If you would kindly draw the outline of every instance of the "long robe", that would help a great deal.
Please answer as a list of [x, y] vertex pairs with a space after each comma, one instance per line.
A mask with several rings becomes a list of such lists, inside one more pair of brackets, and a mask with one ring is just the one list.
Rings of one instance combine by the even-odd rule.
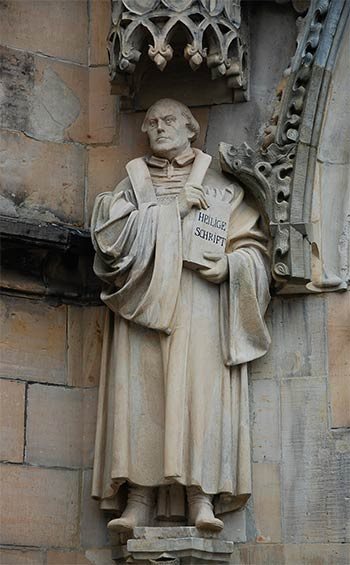
[[243, 189], [224, 176], [210, 169], [198, 149], [194, 166], [203, 167], [205, 191], [228, 196], [231, 211], [226, 249], [229, 268], [228, 280], [218, 285], [207, 281], [196, 272], [182, 266], [182, 226], [176, 194], [170, 191], [168, 196], [156, 192], [145, 159], [136, 159], [127, 165], [128, 178], [121, 182], [114, 191], [101, 194], [96, 200], [92, 222], [92, 233], [96, 254], [94, 267], [96, 273], [106, 284], [101, 296], [109, 308], [104, 332], [92, 495], [101, 500], [101, 507], [120, 510], [120, 486], [126, 482], [142, 486], [197, 485], [206, 493], [215, 495], [215, 510], [217, 514], [241, 507], [250, 495], [251, 487], [247, 363], [265, 354], [271, 341], [263, 318], [269, 301], [269, 282], [266, 238], [259, 226], [259, 213], [244, 198]]

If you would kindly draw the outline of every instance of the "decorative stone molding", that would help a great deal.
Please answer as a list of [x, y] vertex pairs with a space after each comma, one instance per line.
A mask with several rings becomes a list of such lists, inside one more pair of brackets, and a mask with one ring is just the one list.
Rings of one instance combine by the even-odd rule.
[[148, 43], [148, 56], [162, 72], [173, 57], [174, 49], [172, 42], [174, 35], [179, 28], [183, 30], [187, 41], [182, 47], [184, 56], [193, 71], [197, 70], [205, 61], [210, 70], [212, 79], [225, 78], [229, 87], [242, 92], [242, 98], [247, 88], [247, 47], [241, 33], [241, 13], [240, 0], [112, 0], [112, 27], [109, 35], [108, 46], [110, 62], [110, 77], [112, 82], [122, 75], [133, 75]]
[[[317, 276], [318, 281], [316, 285], [313, 255], [316, 248], [319, 254], [319, 244], [315, 239], [316, 230], [312, 222], [315, 205], [315, 193], [317, 189], [315, 176], [317, 153], [329, 86], [338, 50], [343, 37], [343, 28], [349, 13], [349, 3], [342, 0], [313, 0], [305, 17], [301, 22], [296, 52], [277, 90], [278, 99], [275, 110], [261, 147], [255, 150], [244, 144], [237, 148], [221, 143], [220, 154], [223, 169], [236, 177], [258, 200], [270, 226], [271, 232], [274, 237], [272, 272], [278, 286], [288, 292], [303, 291], [306, 285], [311, 291], [340, 290], [348, 285], [340, 273], [326, 272]], [[339, 250], [333, 249], [331, 253], [336, 254]]]

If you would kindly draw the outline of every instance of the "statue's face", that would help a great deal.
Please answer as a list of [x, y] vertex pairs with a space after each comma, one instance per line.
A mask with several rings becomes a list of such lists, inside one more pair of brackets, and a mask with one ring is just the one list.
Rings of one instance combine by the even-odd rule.
[[163, 157], [171, 159], [179, 155], [190, 146], [190, 138], [193, 135], [186, 124], [186, 119], [182, 114], [180, 109], [174, 105], [157, 105], [151, 111], [146, 126], [146, 130], [148, 135], [151, 148], [153, 152], [156, 156]]

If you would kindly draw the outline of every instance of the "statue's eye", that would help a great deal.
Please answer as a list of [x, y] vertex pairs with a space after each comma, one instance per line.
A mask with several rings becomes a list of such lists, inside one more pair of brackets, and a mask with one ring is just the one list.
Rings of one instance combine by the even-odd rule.
[[156, 120], [150, 120], [149, 122], [149, 126], [152, 128], [156, 127], [157, 123]]
[[167, 125], [171, 125], [174, 121], [174, 118], [171, 116], [169, 116], [165, 118], [165, 122]]

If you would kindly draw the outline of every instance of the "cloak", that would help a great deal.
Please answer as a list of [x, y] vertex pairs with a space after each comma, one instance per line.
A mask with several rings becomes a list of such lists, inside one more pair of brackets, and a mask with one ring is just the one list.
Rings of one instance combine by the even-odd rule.
[[219, 514], [241, 507], [251, 494], [249, 414], [247, 363], [265, 354], [271, 341], [263, 318], [270, 298], [267, 238], [260, 226], [259, 213], [246, 199], [242, 188], [223, 175], [208, 168], [208, 161], [198, 149], [193, 168], [202, 169], [203, 185], [207, 193], [225, 193], [231, 209], [226, 250], [229, 267], [228, 280], [218, 285], [207, 281], [196, 272], [184, 267], [182, 261], [182, 225], [175, 193], [157, 194], [145, 158], [136, 159], [127, 165], [128, 176], [113, 191], [100, 194], [96, 199], [92, 220], [92, 237], [96, 252], [94, 270], [105, 284], [101, 297], [108, 307], [104, 332], [99, 396], [92, 495], [101, 501], [101, 508], [122, 511], [121, 486], [127, 482], [143, 486], [159, 487], [158, 514], [163, 517], [184, 515], [178, 494], [186, 486], [199, 485], [205, 493], [214, 495], [215, 513]]

